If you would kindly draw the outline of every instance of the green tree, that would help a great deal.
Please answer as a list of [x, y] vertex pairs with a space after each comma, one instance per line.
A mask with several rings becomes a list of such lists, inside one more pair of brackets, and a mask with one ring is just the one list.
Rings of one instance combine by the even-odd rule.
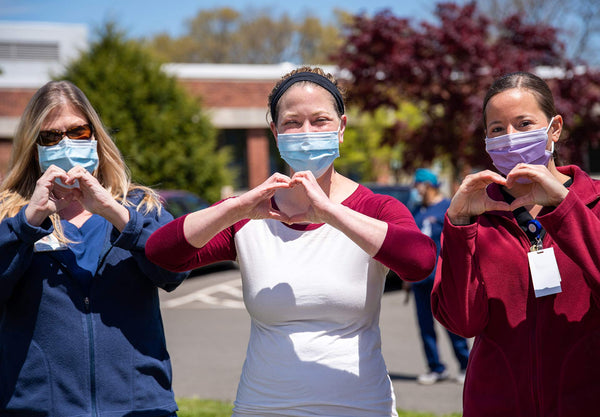
[[135, 181], [152, 187], [186, 189], [197, 193], [210, 201], [218, 200], [223, 185], [231, 184], [231, 173], [226, 169], [230, 156], [225, 149], [217, 149], [216, 131], [202, 112], [199, 103], [187, 95], [174, 79], [161, 71], [161, 64], [137, 42], [125, 39], [114, 23], [108, 23], [98, 31], [98, 41], [92, 43], [88, 51], [82, 54], [78, 60], [70, 64], [60, 78], [72, 81], [83, 90], [97, 110], [123, 155]]
[[347, 14], [337, 10], [337, 23], [324, 24], [318, 17], [307, 15], [302, 19], [293, 20], [287, 13], [274, 17], [267, 8], [263, 10], [251, 9], [241, 12], [229, 7], [224, 7], [216, 9], [200, 10], [196, 16], [187, 21], [187, 31], [183, 37], [173, 38], [166, 34], [159, 34], [148, 41], [148, 45], [164, 60], [172, 62], [209, 63], [273, 64], [283, 62], [331, 64], [330, 55], [339, 48], [343, 41], [339, 31], [344, 19], [349, 20]]
[[[348, 111], [349, 124], [344, 135], [344, 141], [340, 148], [341, 158], [335, 161], [336, 170], [362, 182], [403, 182], [402, 173], [402, 168], [405, 164], [404, 158], [405, 144], [401, 141], [389, 142], [387, 131], [398, 125], [403, 125], [398, 134], [408, 136], [408, 132], [415, 131], [423, 122], [423, 114], [416, 106], [409, 102], [402, 102], [397, 110], [380, 107], [371, 112], [360, 111], [357, 106], [350, 107]], [[418, 165], [418, 161], [413, 161]]]
[[565, 51], [568, 58], [576, 62], [586, 62], [597, 68], [600, 64], [600, 58], [597, 53], [600, 36], [600, 1], [596, 0], [480, 0], [476, 2], [483, 12], [497, 20], [502, 20], [516, 14], [522, 17], [525, 23], [534, 24], [550, 25], [559, 29], [557, 34], [559, 39], [565, 44]]
[[393, 15], [390, 11], [384, 11], [371, 18], [367, 16], [357, 16], [349, 28], [345, 44], [336, 57], [337, 65], [351, 74], [352, 82], [349, 88], [354, 103], [364, 111], [371, 111], [383, 107], [396, 109], [407, 100], [416, 104], [423, 114], [423, 123], [407, 134], [400, 123], [386, 130], [385, 143], [403, 143], [404, 166], [408, 171], [443, 156], [454, 171], [453, 175], [457, 180], [473, 168], [492, 167], [484, 146], [481, 112], [482, 101], [486, 91], [496, 77], [511, 72], [521, 70], [534, 72], [546, 68], [558, 69], [563, 73], [549, 82], [554, 91], [558, 111], [565, 119], [565, 139], [569, 132], [577, 133], [557, 147], [560, 157], [569, 153], [567, 161], [591, 169], [583, 158], [584, 154], [597, 148], [600, 117], [594, 106], [600, 96], [600, 74], [589, 68], [580, 71], [565, 58], [563, 45], [557, 40], [557, 29], [546, 25], [525, 23], [516, 15], [497, 22], [477, 10], [475, 2], [461, 6], [451, 3], [438, 3], [436, 10], [437, 21], [422, 22], [418, 25]]
[[[306, 16], [305, 19], [296, 26], [298, 34], [298, 41], [297, 54], [299, 55], [301, 63], [316, 64], [322, 64], [331, 63], [330, 55], [341, 47], [343, 43], [343, 39], [340, 35], [340, 31], [337, 25], [323, 25], [318, 17], [310, 16]], [[338, 12], [338, 20], [340, 21], [346, 17], [342, 12]]]

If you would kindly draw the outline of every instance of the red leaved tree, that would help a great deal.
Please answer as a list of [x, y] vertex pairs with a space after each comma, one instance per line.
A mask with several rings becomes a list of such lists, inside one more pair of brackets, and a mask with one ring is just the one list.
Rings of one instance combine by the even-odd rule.
[[[564, 58], [564, 47], [557, 39], [557, 30], [549, 26], [524, 24], [518, 16], [511, 17], [502, 22], [495, 22], [477, 11], [475, 3], [459, 6], [452, 3], [440, 3], [436, 8], [437, 23], [422, 22], [416, 27], [408, 20], [394, 16], [388, 10], [371, 17], [359, 14], [346, 29], [345, 45], [333, 58], [340, 68], [349, 71], [352, 77], [349, 88], [351, 102], [367, 112], [382, 106], [397, 109], [403, 100], [418, 104], [426, 120], [417, 130], [409, 131], [399, 121], [387, 131], [385, 140], [390, 143], [404, 142], [404, 169], [409, 171], [442, 155], [449, 159], [457, 178], [472, 167], [490, 167], [491, 163], [484, 148], [481, 108], [484, 94], [494, 79], [503, 74], [515, 71], [533, 71], [541, 67], [567, 69], [573, 68]], [[572, 73], [573, 77], [552, 83], [555, 93], [559, 93], [559, 111], [568, 111], [572, 114], [565, 119], [573, 122], [571, 132], [587, 136], [588, 129], [576, 130], [584, 120], [571, 118], [581, 109], [571, 101], [577, 85], [589, 82], [589, 74], [584, 81]], [[572, 156], [584, 149], [583, 142], [576, 145], [571, 155], [573, 162], [582, 162]], [[598, 122], [591, 112], [586, 122]], [[587, 97], [578, 102], [589, 104], [592, 99]], [[588, 94], [582, 88], [580, 95]], [[568, 108], [563, 102], [572, 102]], [[600, 86], [595, 78], [596, 87]], [[596, 132], [600, 131], [596, 123]]]

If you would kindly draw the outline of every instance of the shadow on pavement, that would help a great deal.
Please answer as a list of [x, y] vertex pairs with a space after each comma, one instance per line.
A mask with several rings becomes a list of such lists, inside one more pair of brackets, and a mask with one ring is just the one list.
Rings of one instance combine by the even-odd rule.
[[389, 373], [389, 376], [391, 380], [399, 380], [412, 381], [416, 381], [418, 376], [419, 375], [407, 374]]

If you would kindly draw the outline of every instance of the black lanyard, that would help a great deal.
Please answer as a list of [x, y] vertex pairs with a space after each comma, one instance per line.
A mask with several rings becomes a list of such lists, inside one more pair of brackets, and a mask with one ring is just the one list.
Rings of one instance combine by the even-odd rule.
[[[519, 207], [512, 212], [520, 228], [525, 232], [532, 246], [538, 244], [545, 236], [546, 232], [539, 222], [532, 217], [525, 207]], [[513, 202], [516, 199], [502, 187], [499, 188], [504, 197], [505, 201], [509, 204]], [[573, 182], [571, 178], [563, 184], [567, 188], [571, 186]]]

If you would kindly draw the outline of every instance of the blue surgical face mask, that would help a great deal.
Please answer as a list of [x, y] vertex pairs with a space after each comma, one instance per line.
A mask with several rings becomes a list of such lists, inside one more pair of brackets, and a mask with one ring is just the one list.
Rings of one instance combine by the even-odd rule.
[[[64, 139], [54, 146], [45, 146], [37, 145], [40, 169], [44, 173], [52, 164], [67, 172], [75, 166], [83, 166], [90, 174], [98, 167], [97, 140], [79, 140]], [[58, 178], [57, 183], [66, 188], [77, 188], [78, 184], [70, 186], [62, 183]]]
[[278, 148], [281, 156], [292, 169], [294, 172], [305, 171], [311, 171], [316, 178], [322, 176], [337, 157], [339, 157], [339, 129], [338, 131], [320, 132], [305, 132], [278, 134], [277, 139]]

